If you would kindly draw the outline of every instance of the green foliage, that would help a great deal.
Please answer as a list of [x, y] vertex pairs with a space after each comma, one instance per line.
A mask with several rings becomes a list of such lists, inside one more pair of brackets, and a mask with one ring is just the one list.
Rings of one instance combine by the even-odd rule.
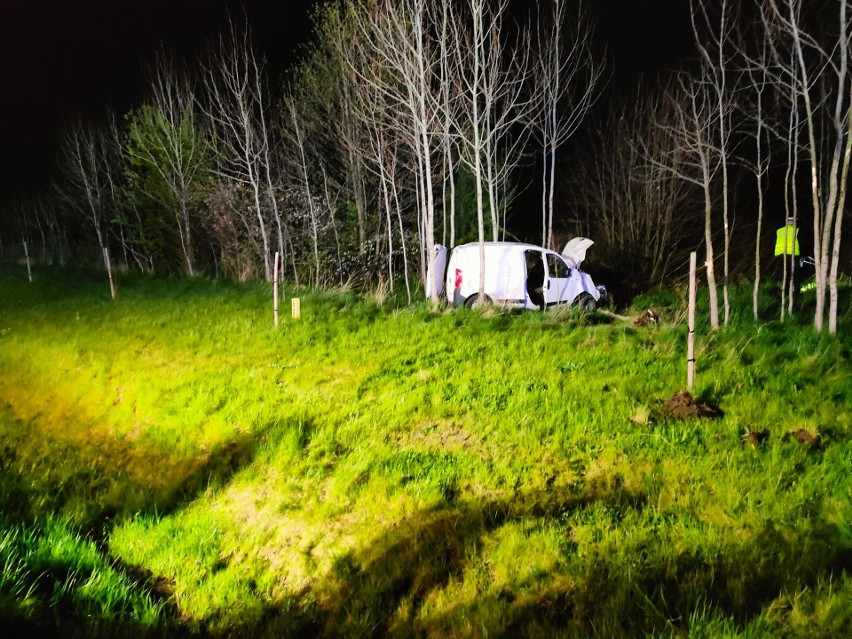
[[[0, 273], [0, 340], [0, 503], [5, 514], [0, 524], [0, 606], [20, 627], [81, 628], [84, 635], [199, 633], [217, 636], [537, 636], [838, 637], [852, 625], [852, 551], [850, 315], [845, 313], [837, 336], [815, 334], [807, 321], [752, 323], [748, 287], [734, 292], [749, 308], [721, 331], [699, 330], [697, 396], [721, 408], [723, 417], [705, 421], [674, 418], [663, 404], [685, 381], [683, 308], [679, 295], [661, 291], [637, 301], [637, 309], [657, 306], [663, 322], [646, 328], [597, 314], [446, 310], [383, 304], [350, 293], [285, 290], [282, 298], [301, 297], [302, 318], [272, 326], [270, 286], [192, 280], [125, 278], [113, 304], [101, 276], [40, 271], [31, 286], [20, 269]], [[802, 444], [790, 430], [820, 435], [817, 443]]]
[[183, 272], [185, 264], [179, 229], [182, 205], [188, 206], [193, 221], [198, 217], [205, 187], [209, 185], [208, 169], [213, 157], [210, 142], [201, 135], [191, 109], [184, 110], [178, 122], [171, 122], [162, 111], [151, 105], [143, 105], [126, 114], [127, 130], [125, 147], [126, 163], [124, 184], [120, 192], [120, 199], [126, 212], [116, 221], [128, 227], [129, 235], [137, 240], [145, 254], [149, 256], [156, 271], [162, 273]]
[[[476, 202], [476, 185], [470, 170], [462, 164], [458, 170], [455, 183], [456, 193], [455, 211], [456, 215], [456, 245], [478, 240], [478, 232]], [[485, 224], [486, 241], [491, 239], [491, 209], [488, 199], [487, 191], [483, 191], [483, 213]], [[448, 211], [450, 205], [446, 204]]]
[[469, 171], [462, 168], [458, 173], [456, 180], [456, 200], [455, 204], [456, 220], [456, 245], [478, 240], [475, 184]]
[[129, 633], [145, 636], [158, 636], [170, 628], [166, 607], [145, 584], [143, 579], [109, 557], [95, 543], [53, 516], [46, 517], [42, 523], [24, 524], [13, 521], [4, 515], [0, 520], [0, 562], [4, 568], [0, 580], [0, 614], [7, 622], [3, 632], [26, 633], [51, 627], [46, 620], [52, 617], [62, 620], [64, 636], [75, 637], [108, 636]]

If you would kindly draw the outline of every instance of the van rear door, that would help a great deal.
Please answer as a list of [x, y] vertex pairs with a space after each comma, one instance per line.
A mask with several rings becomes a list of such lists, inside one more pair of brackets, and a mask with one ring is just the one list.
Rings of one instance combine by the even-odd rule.
[[427, 284], [425, 292], [427, 300], [430, 296], [430, 292], [428, 284], [431, 280], [433, 284], [436, 295], [440, 297], [444, 291], [444, 279], [447, 266], [448, 251], [446, 247], [436, 243], [434, 257], [429, 267], [427, 275]]

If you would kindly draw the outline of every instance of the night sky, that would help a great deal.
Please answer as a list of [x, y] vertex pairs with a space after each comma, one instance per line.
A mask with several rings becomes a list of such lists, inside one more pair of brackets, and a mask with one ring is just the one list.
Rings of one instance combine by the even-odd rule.
[[[273, 73], [281, 74], [291, 62], [300, 44], [309, 39], [311, 30], [310, 12], [314, 0], [77, 0], [0, 0], [0, 74], [4, 80], [0, 106], [0, 198], [27, 186], [37, 188], [49, 171], [63, 124], [73, 112], [101, 117], [109, 104], [120, 114], [134, 106], [142, 94], [142, 67], [161, 45], [179, 56], [197, 56], [205, 47], [205, 43], [221, 31], [229, 13], [239, 19], [245, 13], [253, 29], [256, 43], [269, 60]], [[588, 3], [598, 14], [599, 39], [613, 60], [613, 82], [629, 81], [638, 74], [674, 65], [690, 54], [692, 38], [688, 18], [688, 3], [684, 0], [597, 0]]]

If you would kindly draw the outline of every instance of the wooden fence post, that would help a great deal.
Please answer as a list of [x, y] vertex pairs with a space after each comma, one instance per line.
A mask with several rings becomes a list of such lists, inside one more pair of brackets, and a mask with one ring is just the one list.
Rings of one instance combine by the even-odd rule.
[[694, 383], [695, 373], [695, 318], [697, 257], [696, 252], [691, 252], [690, 257], [689, 296], [688, 323], [687, 365], [687, 390], [692, 391]]

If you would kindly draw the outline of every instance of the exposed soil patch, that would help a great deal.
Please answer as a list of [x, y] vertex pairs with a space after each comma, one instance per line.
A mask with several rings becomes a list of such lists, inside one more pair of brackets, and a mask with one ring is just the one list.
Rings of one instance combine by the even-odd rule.
[[742, 437], [744, 444], [753, 447], [759, 447], [769, 436], [769, 432], [766, 430], [753, 430], [747, 427]]
[[694, 397], [687, 391], [679, 391], [664, 403], [663, 407], [665, 414], [670, 417], [677, 419], [718, 418], [723, 416], [722, 410], [705, 402], [700, 401]]
[[801, 428], [797, 429], [791, 430], [785, 435], [784, 439], [792, 438], [799, 442], [803, 447], [810, 449], [816, 449], [820, 448], [822, 443], [820, 434], [817, 432]]
[[653, 308], [649, 308], [633, 320], [633, 326], [637, 327], [654, 326], [660, 323], [660, 319], [659, 312]]
[[452, 452], [466, 449], [479, 443], [478, 438], [461, 425], [454, 422], [446, 423], [422, 423], [409, 435], [409, 440], [412, 445]]

